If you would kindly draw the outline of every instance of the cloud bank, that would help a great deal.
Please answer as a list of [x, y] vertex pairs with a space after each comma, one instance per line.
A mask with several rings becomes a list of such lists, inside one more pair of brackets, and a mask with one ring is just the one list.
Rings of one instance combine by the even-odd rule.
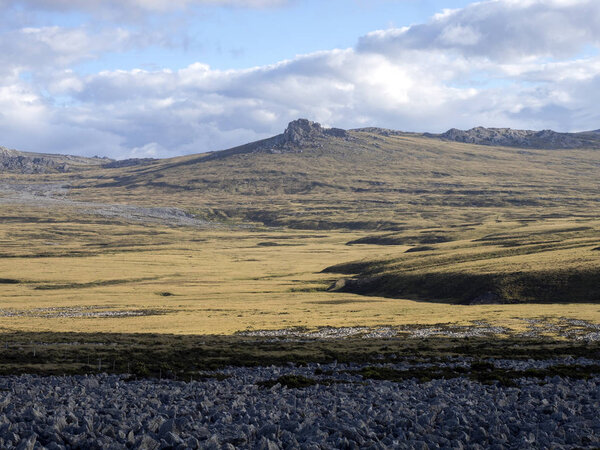
[[0, 7], [24, 7], [44, 10], [57, 11], [83, 11], [91, 13], [117, 13], [138, 11], [139, 12], [162, 12], [171, 10], [182, 9], [196, 5], [211, 5], [226, 6], [246, 8], [260, 8], [278, 6], [286, 3], [286, 0], [0, 0]]
[[[0, 137], [20, 149], [118, 157], [169, 156], [220, 149], [279, 133], [291, 119], [306, 117], [336, 127], [378, 126], [415, 131], [442, 131], [452, 127], [468, 128], [478, 125], [570, 131], [600, 128], [600, 111], [597, 106], [600, 95], [600, 3], [595, 0], [492, 0], [473, 4], [463, 9], [441, 12], [428, 22], [400, 29], [375, 31], [359, 38], [354, 48], [329, 50], [301, 56], [272, 65], [229, 71], [214, 70], [198, 61], [183, 69], [107, 71], [82, 76], [71, 68], [74, 63], [117, 48], [150, 45], [151, 37], [115, 27], [108, 34], [97, 33], [85, 28], [16, 28], [0, 35]], [[130, 0], [123, 3], [138, 8], [154, 9], [210, 2], [194, 1]], [[277, 1], [230, 1], [231, 6], [264, 7], [282, 3]], [[74, 4], [67, 1], [29, 0], [38, 7], [59, 8]], [[80, 7], [107, 2], [82, 2]]]

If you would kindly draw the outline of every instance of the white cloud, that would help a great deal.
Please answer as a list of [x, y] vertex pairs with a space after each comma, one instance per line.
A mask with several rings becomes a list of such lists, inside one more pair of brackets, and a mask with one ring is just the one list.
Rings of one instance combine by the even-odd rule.
[[[6, 69], [0, 69], [0, 111], [4, 111], [0, 125], [4, 143], [30, 150], [99, 154], [115, 157], [170, 156], [225, 148], [279, 133], [289, 121], [302, 116], [336, 127], [378, 126], [417, 131], [442, 131], [450, 127], [493, 126], [569, 130], [600, 128], [600, 58], [597, 54], [600, 38], [600, 2], [559, 0], [493, 0], [436, 15], [430, 22], [407, 28], [374, 32], [360, 39], [355, 49], [321, 51], [271, 65], [241, 70], [215, 70], [203, 63], [194, 63], [181, 70], [117, 70], [82, 76], [69, 68], [70, 63], [104, 51], [103, 42], [110, 42], [111, 47], [135, 45], [137, 36], [116, 33], [96, 41], [83, 29], [37, 28], [15, 32], [24, 43], [19, 47], [7, 38], [0, 40], [0, 50], [8, 48], [15, 58], [0, 55]], [[22, 80], [20, 68], [42, 69], [48, 65], [55, 68], [31, 81]], [[5, 111], [16, 111], [9, 119]]]
[[435, 16], [430, 22], [409, 27], [400, 30], [378, 31], [367, 35], [360, 39], [358, 48], [363, 51], [381, 53], [396, 57], [401, 56], [410, 50], [433, 51], [437, 50], [452, 51], [465, 56], [482, 57], [502, 61], [541, 56], [561, 58], [575, 54], [587, 44], [596, 45], [600, 42], [600, 3], [596, 0], [492, 0], [473, 4], [459, 10], [447, 10]]
[[0, 7], [22, 6], [50, 11], [66, 11], [71, 10], [89, 12], [87, 13], [114, 14], [121, 12], [164, 12], [176, 10], [182, 10], [197, 5], [218, 5], [245, 8], [261, 8], [277, 6], [287, 3], [288, 0], [5, 0], [0, 2]]
[[152, 43], [152, 39], [160, 39], [160, 36], [151, 37], [141, 33], [135, 33], [123, 28], [102, 29], [98, 30], [83, 26], [75, 28], [67, 28], [55, 26], [47, 27], [27, 27], [0, 32], [0, 82], [3, 75], [32, 71], [38, 76], [44, 76], [69, 67], [84, 60], [94, 59], [105, 52], [112, 51], [122, 51], [133, 48], [142, 47]]

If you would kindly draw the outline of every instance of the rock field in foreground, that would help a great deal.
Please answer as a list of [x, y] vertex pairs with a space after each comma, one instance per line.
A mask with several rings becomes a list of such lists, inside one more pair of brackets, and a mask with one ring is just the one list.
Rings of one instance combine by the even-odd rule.
[[[111, 449], [124, 448], [156, 449], [161, 448], [252, 448], [265, 449], [288, 448], [520, 448], [592, 448], [600, 446], [600, 376], [583, 381], [556, 377], [543, 379], [521, 378], [515, 387], [482, 384], [463, 377], [419, 383], [414, 379], [400, 382], [364, 380], [360, 375], [346, 371], [361, 369], [360, 365], [311, 365], [304, 367], [228, 368], [221, 373], [229, 378], [187, 382], [160, 380], [127, 381], [125, 377], [112, 375], [60, 377], [14, 376], [0, 378], [0, 448], [34, 449], [93, 448]], [[301, 375], [324, 383], [300, 389], [289, 389], [277, 384], [270, 389], [258, 386], [257, 382], [276, 379], [283, 375]], [[556, 364], [591, 364], [596, 362], [572, 359], [547, 361], [494, 361], [496, 367], [518, 369], [543, 368]], [[401, 370], [425, 365], [400, 362], [385, 366]], [[458, 358], [442, 364], [451, 367], [467, 364], [467, 360]]]

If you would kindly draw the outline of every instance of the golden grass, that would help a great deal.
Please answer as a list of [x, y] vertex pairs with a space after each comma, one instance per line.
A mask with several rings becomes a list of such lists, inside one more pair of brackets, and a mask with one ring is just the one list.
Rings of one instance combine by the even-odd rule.
[[[600, 254], [595, 248], [600, 236], [600, 222], [596, 220], [556, 219], [552, 220], [520, 223], [492, 223], [468, 228], [465, 232], [455, 228], [447, 232], [438, 228], [436, 237], [446, 237], [450, 241], [411, 248], [423, 251], [401, 253], [390, 259], [379, 259], [341, 264], [327, 269], [331, 273], [359, 274], [357, 278], [338, 282], [337, 287], [341, 291], [440, 301], [470, 303], [490, 293], [500, 301], [516, 303], [598, 303], [600, 299]], [[384, 242], [410, 240], [414, 243], [416, 236], [403, 237], [401, 233], [396, 235], [370, 236], [356, 242], [376, 242], [379, 238]], [[420, 233], [424, 240], [430, 240], [432, 231], [424, 230]]]
[[[419, 324], [428, 325], [445, 323], [467, 325], [474, 321], [483, 321], [521, 331], [527, 327], [524, 318], [581, 318], [600, 324], [600, 306], [596, 304], [502, 305], [464, 306], [331, 292], [325, 290], [339, 275], [320, 272], [328, 266], [356, 259], [401, 261], [428, 258], [419, 253], [402, 253], [411, 246], [345, 245], [350, 241], [367, 236], [369, 232], [319, 231], [302, 231], [279, 229], [206, 228], [202, 229], [135, 224], [101, 220], [83, 222], [66, 212], [55, 211], [54, 223], [37, 223], [28, 218], [21, 222], [5, 223], [0, 232], [0, 278], [20, 282], [0, 284], [0, 328], [4, 331], [212, 334], [231, 334], [239, 331], [299, 327], [314, 328], [324, 326], [340, 327]], [[524, 230], [522, 224], [492, 222], [475, 231], [467, 229], [455, 236], [461, 240], [436, 245], [444, 257], [458, 258], [482, 252], [479, 237], [509, 230], [515, 235]], [[543, 254], [498, 257], [493, 263], [509, 267], [513, 264], [597, 264], [600, 252], [591, 251], [588, 245], [585, 259], [581, 252], [584, 247], [561, 250], [550, 258], [540, 259]], [[552, 221], [545, 224], [528, 225], [526, 236], [534, 236], [534, 230], [566, 229], [564, 221]], [[95, 312], [142, 312], [149, 315], [130, 317], [94, 317]], [[475, 263], [471, 259], [461, 263], [465, 270], [487, 270], [490, 259]], [[588, 230], [573, 240], [590, 239]], [[22, 210], [24, 217], [35, 212]], [[593, 231], [597, 223], [587, 224]], [[517, 251], [499, 247], [498, 251]]]

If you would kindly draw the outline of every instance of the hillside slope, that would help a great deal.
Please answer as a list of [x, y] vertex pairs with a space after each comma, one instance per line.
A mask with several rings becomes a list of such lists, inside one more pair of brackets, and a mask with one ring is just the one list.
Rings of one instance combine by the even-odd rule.
[[[460, 227], [380, 236], [387, 245], [388, 257], [345, 263], [327, 268], [325, 272], [351, 275], [340, 279], [329, 288], [335, 291], [421, 300], [468, 304], [505, 303], [596, 303], [600, 302], [600, 221], [588, 220], [557, 219], [544, 221], [515, 223], [493, 222], [478, 226]], [[350, 243], [354, 245], [363, 245], [368, 242], [376, 243], [378, 235]]]
[[271, 225], [313, 229], [331, 229], [335, 228], [401, 230], [409, 228], [466, 222], [479, 222], [490, 217], [546, 217], [596, 214], [598, 207], [600, 152], [593, 149], [546, 150], [483, 146], [432, 139], [420, 135], [376, 129], [350, 130], [328, 130], [307, 121], [295, 121], [282, 135], [229, 150], [154, 161], [138, 166], [90, 171], [66, 179], [72, 188], [71, 198], [89, 201], [132, 203], [155, 206], [174, 206], [188, 210], [209, 220], [255, 222]]
[[0, 147], [0, 173], [23, 174], [38, 174], [61, 173], [75, 172], [97, 168], [112, 168], [136, 166], [154, 161], [152, 158], [136, 158], [121, 160], [114, 160], [104, 157], [87, 157], [70, 155], [26, 152]]

